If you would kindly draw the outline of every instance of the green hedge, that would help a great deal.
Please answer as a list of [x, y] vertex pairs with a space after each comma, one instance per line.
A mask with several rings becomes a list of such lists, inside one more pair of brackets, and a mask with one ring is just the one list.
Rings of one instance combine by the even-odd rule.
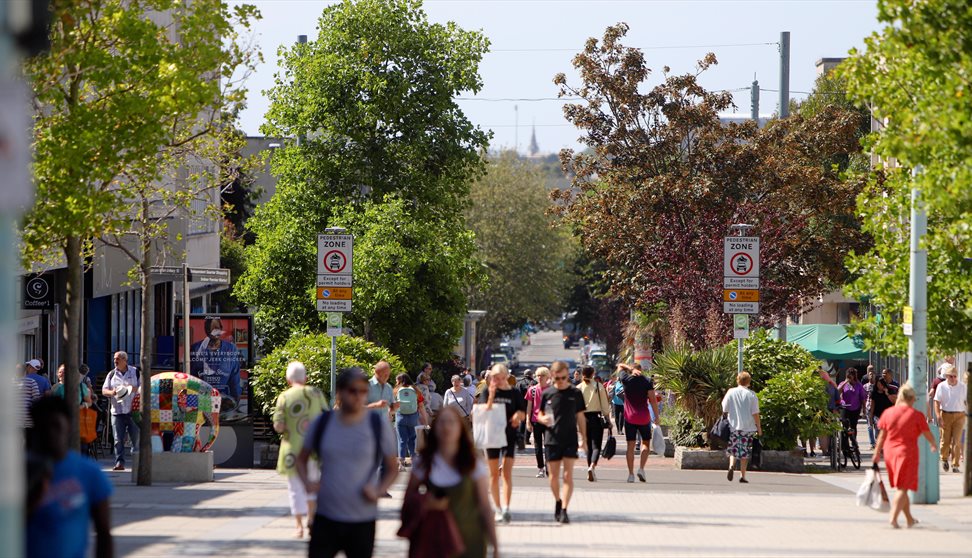
[[798, 438], [810, 438], [828, 434], [836, 430], [837, 420], [835, 415], [827, 409], [828, 399], [825, 382], [813, 369], [793, 372], [783, 372], [768, 380], [764, 388], [758, 395], [760, 403], [760, 416], [763, 433], [761, 440], [765, 449], [786, 451], [796, 448]]
[[753, 332], [744, 344], [744, 369], [750, 373], [752, 377], [751, 389], [757, 393], [761, 391], [769, 379], [781, 373], [814, 370], [818, 367], [818, 360], [806, 349], [794, 343], [773, 339], [764, 328]]
[[[331, 338], [324, 334], [305, 334], [292, 336], [287, 343], [275, 349], [254, 367], [251, 378], [253, 392], [256, 402], [265, 413], [271, 414], [277, 398], [288, 387], [285, 376], [287, 365], [292, 361], [297, 360], [303, 362], [308, 372], [308, 384], [316, 386], [325, 394], [330, 394], [330, 358]], [[370, 375], [373, 365], [380, 360], [388, 360], [392, 369], [392, 379], [406, 370], [399, 358], [386, 349], [360, 338], [340, 335], [337, 339], [337, 369], [358, 366]]]

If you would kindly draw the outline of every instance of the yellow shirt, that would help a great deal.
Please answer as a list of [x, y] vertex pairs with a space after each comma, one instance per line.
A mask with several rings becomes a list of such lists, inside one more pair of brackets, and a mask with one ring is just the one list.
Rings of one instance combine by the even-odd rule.
[[585, 412], [599, 412], [606, 416], [610, 416], [611, 408], [607, 396], [607, 390], [596, 380], [592, 378], [590, 381], [582, 381], [579, 387], [583, 396], [586, 408]]

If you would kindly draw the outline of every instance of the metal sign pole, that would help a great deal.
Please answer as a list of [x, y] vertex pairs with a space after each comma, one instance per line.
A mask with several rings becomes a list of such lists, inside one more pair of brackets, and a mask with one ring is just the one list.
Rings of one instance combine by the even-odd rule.
[[337, 346], [336, 341], [337, 337], [331, 335], [331, 357], [330, 380], [330, 401], [333, 408], [335, 400], [336, 388], [335, 381], [336, 383], [336, 368]]
[[190, 372], [190, 310], [191, 312], [189, 282], [190, 278], [188, 265], [183, 263], [183, 275], [182, 279], [183, 287], [183, 351], [184, 367], [183, 371], [188, 375]]

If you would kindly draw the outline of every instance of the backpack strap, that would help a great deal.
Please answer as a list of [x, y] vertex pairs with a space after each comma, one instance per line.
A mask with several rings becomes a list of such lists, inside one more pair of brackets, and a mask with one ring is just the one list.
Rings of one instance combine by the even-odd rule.
[[331, 415], [331, 411], [323, 410], [320, 420], [316, 423], [316, 427], [310, 439], [314, 440], [314, 444], [311, 449], [313, 453], [317, 454], [319, 460], [320, 458], [320, 450], [324, 431]]

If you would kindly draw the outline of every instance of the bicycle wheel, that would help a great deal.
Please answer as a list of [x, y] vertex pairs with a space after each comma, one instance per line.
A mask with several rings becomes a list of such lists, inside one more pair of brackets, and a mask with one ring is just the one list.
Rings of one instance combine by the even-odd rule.
[[846, 433], [842, 432], [840, 438], [840, 455], [839, 460], [841, 469], [846, 469], [847, 465], [849, 449], [848, 440]]
[[851, 449], [850, 454], [850, 458], [854, 468], [859, 470], [861, 466], [861, 456], [858, 445], [855, 440]]

